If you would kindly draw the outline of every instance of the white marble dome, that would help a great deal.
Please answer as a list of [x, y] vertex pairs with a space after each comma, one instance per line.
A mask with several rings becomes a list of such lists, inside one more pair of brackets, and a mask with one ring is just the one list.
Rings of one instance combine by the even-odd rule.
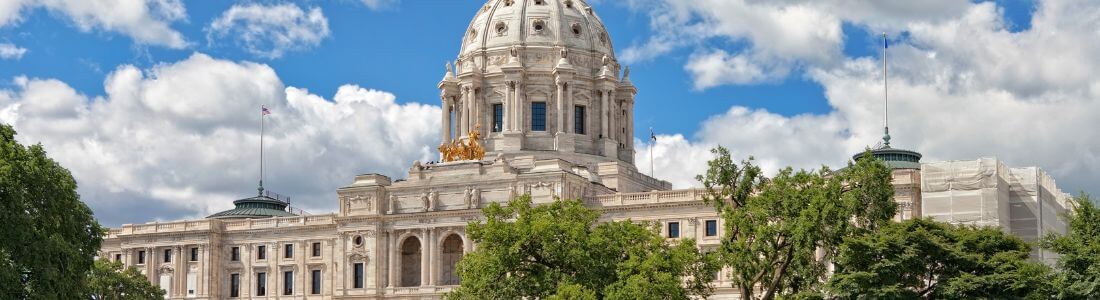
[[614, 60], [614, 51], [608, 32], [600, 19], [589, 4], [582, 0], [489, 0], [477, 13], [467, 30], [463, 40], [459, 57], [464, 58], [496, 49], [507, 48], [518, 45], [528, 48], [550, 47], [557, 48], [564, 47], [572, 53], [585, 53], [595, 57], [606, 56]]

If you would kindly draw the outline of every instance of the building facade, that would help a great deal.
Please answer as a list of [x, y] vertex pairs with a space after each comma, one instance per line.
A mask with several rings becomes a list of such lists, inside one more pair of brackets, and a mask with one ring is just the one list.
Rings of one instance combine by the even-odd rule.
[[[503, 203], [519, 195], [530, 194], [535, 203], [546, 203], [558, 198], [583, 199], [588, 206], [603, 211], [603, 220], [651, 221], [660, 224], [661, 234], [670, 239], [694, 238], [703, 249], [717, 248], [723, 227], [713, 208], [703, 202], [700, 189], [672, 190], [670, 183], [640, 173], [634, 165], [634, 101], [637, 90], [629, 79], [629, 69], [618, 64], [608, 31], [585, 0], [490, 0], [478, 10], [462, 37], [457, 62], [448, 65], [439, 87], [442, 108], [441, 162], [413, 162], [404, 178], [396, 179], [372, 173], [349, 178], [349, 185], [337, 189], [338, 212], [321, 215], [298, 215], [288, 211], [287, 202], [262, 190], [257, 196], [234, 201], [236, 208], [198, 220], [130, 225], [110, 229], [99, 255], [137, 267], [172, 299], [435, 299], [461, 283], [454, 270], [462, 255], [477, 248], [465, 235], [465, 225], [480, 218], [480, 208], [490, 203]], [[931, 174], [923, 170], [918, 153], [887, 147], [874, 150], [874, 154], [892, 166], [897, 200], [901, 206], [898, 219], [916, 218], [938, 210], [939, 197], [928, 198]], [[717, 299], [736, 297], [722, 273], [717, 284]]]
[[[454, 268], [463, 254], [476, 248], [465, 236], [465, 225], [480, 218], [480, 208], [492, 202], [503, 203], [518, 195], [530, 194], [536, 204], [560, 198], [583, 199], [589, 206], [603, 211], [604, 220], [652, 221], [661, 224], [662, 234], [671, 239], [695, 238], [703, 248], [716, 248], [722, 227], [712, 207], [703, 203], [701, 190], [671, 190], [671, 184], [640, 173], [634, 165], [634, 95], [638, 92], [629, 79], [629, 71], [618, 64], [608, 32], [592, 8], [584, 0], [490, 0], [477, 12], [461, 39], [460, 53], [454, 65], [448, 64], [439, 87], [442, 107], [441, 152], [448, 155], [439, 162], [413, 162], [404, 179], [395, 179], [376, 174], [358, 175], [338, 191], [339, 212], [323, 215], [297, 215], [287, 212], [287, 203], [261, 190], [258, 196], [234, 201], [236, 208], [200, 220], [132, 225], [111, 229], [100, 254], [138, 268], [173, 299], [259, 298], [264, 299], [344, 299], [437, 298], [460, 283]], [[717, 292], [732, 295], [728, 287]]]

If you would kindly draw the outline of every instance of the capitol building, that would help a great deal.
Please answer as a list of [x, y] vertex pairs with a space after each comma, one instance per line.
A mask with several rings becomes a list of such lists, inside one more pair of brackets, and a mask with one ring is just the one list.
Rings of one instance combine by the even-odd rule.
[[[440, 162], [413, 162], [402, 179], [370, 173], [348, 177], [347, 185], [336, 190], [339, 211], [321, 215], [292, 214], [287, 202], [260, 189], [259, 195], [234, 201], [235, 208], [197, 220], [127, 225], [110, 230], [99, 255], [137, 268], [172, 299], [436, 299], [461, 283], [454, 270], [462, 255], [477, 248], [465, 235], [465, 225], [481, 217], [480, 208], [490, 203], [504, 203], [519, 195], [530, 194], [534, 203], [552, 202], [556, 198], [583, 199], [587, 205], [602, 212], [605, 220], [651, 221], [660, 224], [661, 234], [670, 239], [693, 238], [704, 250], [717, 248], [723, 225], [711, 205], [703, 203], [701, 189], [673, 190], [670, 183], [639, 172], [634, 161], [634, 100], [639, 90], [630, 82], [630, 70], [619, 64], [608, 31], [590, 5], [583, 0], [491, 0], [475, 12], [461, 39], [457, 61], [448, 65], [438, 86], [442, 110]], [[919, 153], [885, 147], [874, 151], [893, 168], [902, 218], [929, 216], [950, 221], [1000, 226], [1016, 234], [1016, 225], [1041, 233], [1044, 221], [1033, 212], [1030, 219], [1016, 215], [1044, 208], [1042, 196], [1030, 198], [1011, 187], [1012, 173], [995, 161], [974, 176], [1004, 176], [966, 186], [949, 184], [961, 173], [923, 174]], [[1036, 175], [1031, 185], [1049, 190], [1049, 209], [1065, 210], [1067, 199], [1038, 168], [1019, 171]], [[953, 202], [966, 195], [988, 195], [976, 216]], [[714, 298], [733, 298], [737, 294], [721, 275]], [[934, 194], [923, 195], [923, 181], [935, 178]], [[979, 189], [977, 193], [954, 192], [966, 188]], [[946, 162], [935, 170], [956, 166]]]

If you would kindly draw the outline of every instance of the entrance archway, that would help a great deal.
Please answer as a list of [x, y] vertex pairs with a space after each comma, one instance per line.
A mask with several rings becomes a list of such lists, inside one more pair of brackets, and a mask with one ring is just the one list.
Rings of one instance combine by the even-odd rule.
[[412, 287], [421, 286], [421, 262], [422, 248], [419, 239], [415, 237], [409, 237], [402, 242], [400, 249], [400, 287]]
[[452, 234], [443, 240], [440, 261], [441, 266], [440, 283], [442, 285], [457, 285], [461, 283], [458, 275], [456, 272], [457, 264], [463, 254], [463, 240], [458, 234]]

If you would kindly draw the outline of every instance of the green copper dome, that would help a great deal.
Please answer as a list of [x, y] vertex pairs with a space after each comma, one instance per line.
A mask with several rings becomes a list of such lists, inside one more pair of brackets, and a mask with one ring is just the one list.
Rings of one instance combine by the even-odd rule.
[[233, 201], [235, 208], [214, 214], [207, 217], [209, 219], [236, 219], [241, 218], [245, 219], [256, 218], [288, 217], [297, 215], [287, 211], [287, 207], [289, 203], [264, 195], [248, 198]]
[[[890, 169], [920, 169], [920, 160], [923, 156], [919, 153], [914, 151], [892, 148], [888, 146], [884, 146], [876, 149], [870, 150], [873, 156], [883, 161]], [[862, 158], [863, 152], [853, 155], [853, 160], [857, 160]]]

